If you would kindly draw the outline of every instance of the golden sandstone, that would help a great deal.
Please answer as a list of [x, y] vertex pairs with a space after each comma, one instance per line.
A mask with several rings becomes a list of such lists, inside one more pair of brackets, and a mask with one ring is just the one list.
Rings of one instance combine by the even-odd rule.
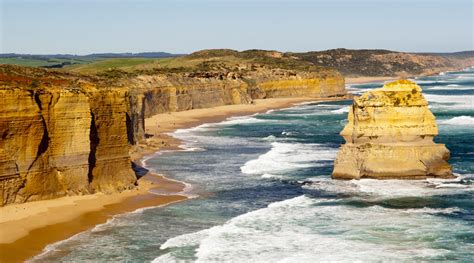
[[285, 97], [336, 97], [345, 95], [344, 78], [337, 71], [329, 70], [312, 72], [292, 70], [259, 68], [252, 70], [227, 72], [223, 70], [168, 73], [157, 73], [103, 77], [78, 75], [40, 69], [0, 65], [0, 148], [0, 205], [52, 198], [63, 196], [100, 192], [111, 193], [133, 188], [136, 182], [129, 153], [131, 147], [145, 141], [145, 119], [159, 113], [179, 111], [235, 104], [251, 104], [254, 99]]
[[429, 177], [436, 177], [445, 178], [452, 177], [451, 167], [448, 163], [450, 153], [444, 144], [433, 143], [433, 138], [437, 135], [438, 131], [434, 116], [428, 108], [428, 104], [422, 94], [421, 88], [414, 82], [407, 80], [399, 80], [386, 84], [381, 88], [368, 91], [359, 97], [355, 97], [349, 111], [347, 124], [340, 134], [344, 138], [346, 143], [342, 145], [335, 161], [332, 177], [336, 179], [355, 179], [366, 178], [389, 179], [419, 179]]

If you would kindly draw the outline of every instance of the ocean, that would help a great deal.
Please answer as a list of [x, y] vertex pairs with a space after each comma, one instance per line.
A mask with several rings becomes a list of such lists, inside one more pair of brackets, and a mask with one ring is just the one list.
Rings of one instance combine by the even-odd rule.
[[[147, 158], [146, 163], [147, 168], [187, 183], [187, 190], [190, 200], [164, 207], [147, 208], [114, 217], [106, 223], [62, 241], [48, 246], [42, 254], [31, 260], [41, 262], [70, 261], [189, 262], [300, 262], [333, 261], [458, 261], [471, 262], [474, 257], [474, 67], [463, 71], [447, 72], [434, 76], [416, 78], [437, 119], [440, 134], [434, 139], [439, 143], [444, 143], [451, 152], [451, 163], [456, 175], [455, 179], [432, 179], [412, 181], [367, 179], [348, 181], [331, 180], [330, 176], [338, 149], [343, 140], [338, 134], [346, 123], [349, 101], [301, 104], [293, 107], [250, 116], [230, 118], [221, 123], [205, 124], [194, 128], [178, 130], [172, 135], [184, 141], [184, 151], [161, 152]], [[349, 91], [356, 94], [381, 86], [382, 82], [348, 86]]]

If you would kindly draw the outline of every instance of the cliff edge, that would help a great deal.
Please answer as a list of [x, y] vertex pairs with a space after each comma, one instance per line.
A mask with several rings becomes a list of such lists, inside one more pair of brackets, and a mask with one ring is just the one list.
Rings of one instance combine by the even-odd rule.
[[129, 72], [110, 70], [100, 74], [90, 75], [16, 66], [0, 65], [0, 163], [0, 205], [46, 199], [69, 195], [118, 192], [135, 187], [137, 179], [132, 167], [130, 152], [135, 145], [146, 142], [145, 119], [159, 113], [179, 111], [235, 104], [251, 104], [253, 99], [283, 97], [336, 97], [345, 95], [344, 78], [337, 71], [304, 65], [295, 69], [277, 59], [240, 62], [234, 65], [222, 64], [219, 59], [192, 67]]
[[428, 104], [422, 94], [421, 88], [412, 81], [404, 80], [399, 80], [384, 85], [383, 88], [375, 89], [355, 98], [348, 115], [348, 123], [340, 133], [346, 143], [341, 146], [334, 164], [334, 170], [332, 175], [333, 179], [356, 179], [365, 178], [388, 179], [419, 179], [429, 177], [452, 178], [451, 167], [448, 163], [450, 153], [444, 144], [438, 144], [432, 141], [438, 132], [434, 116], [428, 108]]

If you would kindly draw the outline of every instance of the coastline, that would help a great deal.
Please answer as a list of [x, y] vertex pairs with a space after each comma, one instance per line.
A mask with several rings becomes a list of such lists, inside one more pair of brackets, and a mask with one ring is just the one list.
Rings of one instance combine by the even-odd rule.
[[[68, 196], [55, 199], [16, 204], [0, 207], [0, 262], [19, 262], [40, 254], [47, 245], [66, 239], [103, 223], [117, 215], [135, 211], [141, 208], [161, 206], [189, 199], [181, 193], [185, 190], [185, 184], [165, 177], [161, 175], [150, 172], [138, 180], [138, 187], [123, 192], [108, 195], [100, 193], [80, 196]], [[181, 141], [167, 134], [178, 129], [190, 128], [206, 123], [213, 123], [220, 122], [232, 116], [241, 116], [265, 112], [271, 109], [278, 109], [290, 107], [296, 104], [311, 101], [316, 102], [346, 100], [351, 98], [347, 96], [332, 98], [282, 98], [258, 99], [252, 104], [225, 105], [216, 107], [158, 114], [145, 120], [145, 130], [148, 136], [146, 143], [139, 144], [133, 147], [130, 154], [132, 162], [146, 171], [142, 161], [145, 156], [153, 154], [161, 150], [180, 150]], [[401, 77], [362, 77], [346, 78], [346, 85], [359, 84], [394, 80]], [[164, 195], [155, 195], [148, 191], [152, 189], [157, 189]], [[430, 76], [440, 72], [432, 72]], [[8, 255], [1, 251], [9, 251]]]
[[[149, 172], [139, 180], [136, 188], [119, 193], [107, 195], [101, 193], [89, 195], [63, 197], [55, 199], [16, 204], [0, 207], [0, 262], [19, 262], [40, 254], [47, 245], [59, 241], [64, 240], [103, 223], [117, 215], [135, 211], [141, 208], [163, 206], [188, 199], [183, 193], [186, 184]], [[317, 98], [305, 97], [303, 98], [278, 98], [254, 100], [254, 104], [241, 104], [158, 114], [145, 120], [145, 130], [148, 138], [146, 143], [135, 145], [131, 151], [131, 158], [134, 163], [146, 171], [142, 161], [145, 156], [153, 154], [161, 150], [180, 150], [181, 141], [167, 134], [176, 130], [194, 127], [204, 123], [213, 123], [220, 122], [231, 116], [241, 116], [265, 112], [271, 109], [287, 108], [299, 103], [310, 102], [336, 101], [350, 99], [349, 97], [326, 98]], [[401, 77], [364, 77], [346, 78], [346, 84], [359, 84], [394, 80]], [[152, 189], [157, 189], [164, 195], [156, 195], [148, 192]], [[432, 75], [440, 72], [432, 72]]]
[[[49, 244], [64, 240], [103, 223], [117, 215], [135, 211], [141, 208], [161, 206], [189, 199], [183, 193], [186, 184], [149, 172], [145, 176], [141, 177], [136, 188], [122, 192], [108, 195], [101, 193], [79, 196], [68, 196], [55, 199], [8, 205], [0, 208], [0, 262], [18, 262], [26, 260], [41, 253], [45, 247]], [[271, 109], [278, 109], [290, 107], [298, 103], [314, 101], [315, 102], [343, 100], [347, 97], [327, 98], [317, 98], [305, 97], [303, 98], [279, 98], [255, 100], [253, 104], [245, 104], [231, 105], [177, 112], [159, 114], [145, 120], [146, 132], [150, 137], [145, 144], [136, 145], [131, 153], [131, 160], [139, 166], [143, 166], [142, 161], [144, 157], [162, 150], [179, 150], [180, 141], [166, 134], [178, 129], [189, 128], [205, 123], [213, 123], [222, 121], [231, 116], [240, 116], [265, 112]], [[150, 194], [151, 189], [160, 191], [160, 195]], [[145, 172], [147, 167], [141, 167]]]
[[145, 121], [145, 131], [148, 137], [146, 144], [138, 144], [131, 154], [133, 160], [140, 160], [143, 156], [155, 153], [160, 150], [180, 150], [181, 141], [167, 134], [179, 129], [191, 128], [206, 123], [215, 123], [223, 121], [230, 117], [242, 116], [259, 113], [263, 113], [269, 110], [287, 108], [299, 103], [310, 102], [338, 101], [342, 100], [351, 99], [348, 97], [322, 98], [301, 97], [303, 98], [282, 98], [256, 99], [253, 104], [243, 104], [219, 106], [211, 108], [195, 109], [186, 111], [163, 113], [152, 116]]
[[[0, 208], [0, 242], [0, 262], [21, 262], [41, 253], [47, 245], [70, 237], [103, 223], [117, 215], [134, 211], [141, 208], [155, 206], [161, 206], [187, 199], [186, 197], [176, 194], [184, 189], [184, 184], [169, 180], [161, 176], [153, 175], [148, 175], [141, 178], [139, 184], [135, 189], [127, 190], [121, 193], [107, 194], [100, 193], [80, 196], [69, 196], [55, 199], [38, 201], [11, 205]], [[158, 189], [162, 192], [170, 194], [157, 196], [148, 192], [152, 189]]]

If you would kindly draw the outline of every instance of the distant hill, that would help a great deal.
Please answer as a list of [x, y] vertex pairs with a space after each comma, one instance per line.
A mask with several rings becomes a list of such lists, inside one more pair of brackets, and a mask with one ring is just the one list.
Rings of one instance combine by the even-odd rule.
[[186, 55], [184, 54], [175, 54], [164, 52], [143, 52], [139, 53], [96, 53], [88, 55], [85, 56], [87, 57], [108, 58], [165, 58], [176, 57]]
[[248, 50], [240, 52], [228, 49], [215, 49], [198, 51], [186, 56], [175, 59], [188, 61], [199, 60], [215, 63], [219, 61], [228, 61], [232, 58], [270, 65], [282, 63], [286, 68], [297, 67], [305, 67], [308, 65], [333, 68], [337, 70], [347, 77], [357, 77], [361, 76], [380, 77], [405, 77], [417, 75], [428, 75], [442, 71], [452, 70], [470, 66], [474, 66], [474, 51], [466, 51], [450, 53], [407, 53], [388, 50], [366, 49], [357, 50], [349, 49], [335, 49], [323, 51], [317, 51], [297, 53], [290, 52], [284, 53], [276, 51], [260, 50]]
[[152, 59], [146, 58], [117, 58], [102, 60], [87, 64], [68, 66], [65, 70], [81, 73], [91, 74], [112, 70], [120, 70], [129, 72], [140, 71], [181, 72], [187, 72], [198, 71], [202, 72], [209, 71], [228, 71], [251, 70], [264, 67], [268, 69], [274, 68], [290, 70], [312, 71], [310, 72], [323, 71], [325, 67], [317, 66], [309, 62], [287, 56], [278, 51], [254, 50], [239, 51], [227, 49], [214, 49], [210, 50], [201, 50], [188, 55], [170, 58], [156, 58]]
[[474, 66], [474, 51], [467, 51], [451, 53], [409, 53], [386, 50], [369, 50], [334, 49], [325, 51], [298, 53], [285, 53], [290, 56], [310, 62], [316, 65], [332, 67], [336, 69], [346, 76], [403, 76], [429, 74], [441, 71], [470, 66]]
[[11, 64], [15, 65], [39, 67], [52, 68], [61, 68], [72, 65], [81, 64], [86, 64], [106, 59], [117, 58], [169, 58], [181, 56], [183, 54], [174, 54], [163, 52], [143, 52], [141, 53], [101, 53], [85, 55], [57, 54], [38, 55], [32, 54], [24, 54], [6, 53], [0, 54], [0, 64]]
[[474, 57], [474, 51], [472, 50], [470, 51], [465, 51], [446, 53], [441, 53], [443, 52], [435, 53], [424, 52], [418, 53], [413, 53], [415, 54], [426, 55], [441, 56], [450, 57], [463, 58]]
[[474, 66], [474, 51], [466, 51], [450, 53], [410, 53], [385, 50], [375, 50], [363, 49], [359, 50], [345, 49], [337, 49], [297, 53], [291, 52], [286, 53], [268, 50], [253, 50], [239, 51], [228, 49], [211, 49], [198, 51], [188, 55], [174, 54], [163, 52], [125, 53], [102, 53], [79, 56], [66, 54], [38, 55], [0, 54], [0, 64], [13, 64], [26, 66], [54, 68], [81, 73], [94, 74], [111, 70], [120, 70], [130, 72], [147, 70], [174, 71], [178, 70], [182, 71], [197, 70], [202, 71], [220, 69], [228, 70], [241, 67], [257, 67], [261, 66], [279, 68], [314, 71], [323, 68], [332, 68], [337, 70], [347, 77], [369, 76], [378, 77], [404, 77], [416, 75], [427, 75], [443, 71], [458, 69], [463, 67]]

